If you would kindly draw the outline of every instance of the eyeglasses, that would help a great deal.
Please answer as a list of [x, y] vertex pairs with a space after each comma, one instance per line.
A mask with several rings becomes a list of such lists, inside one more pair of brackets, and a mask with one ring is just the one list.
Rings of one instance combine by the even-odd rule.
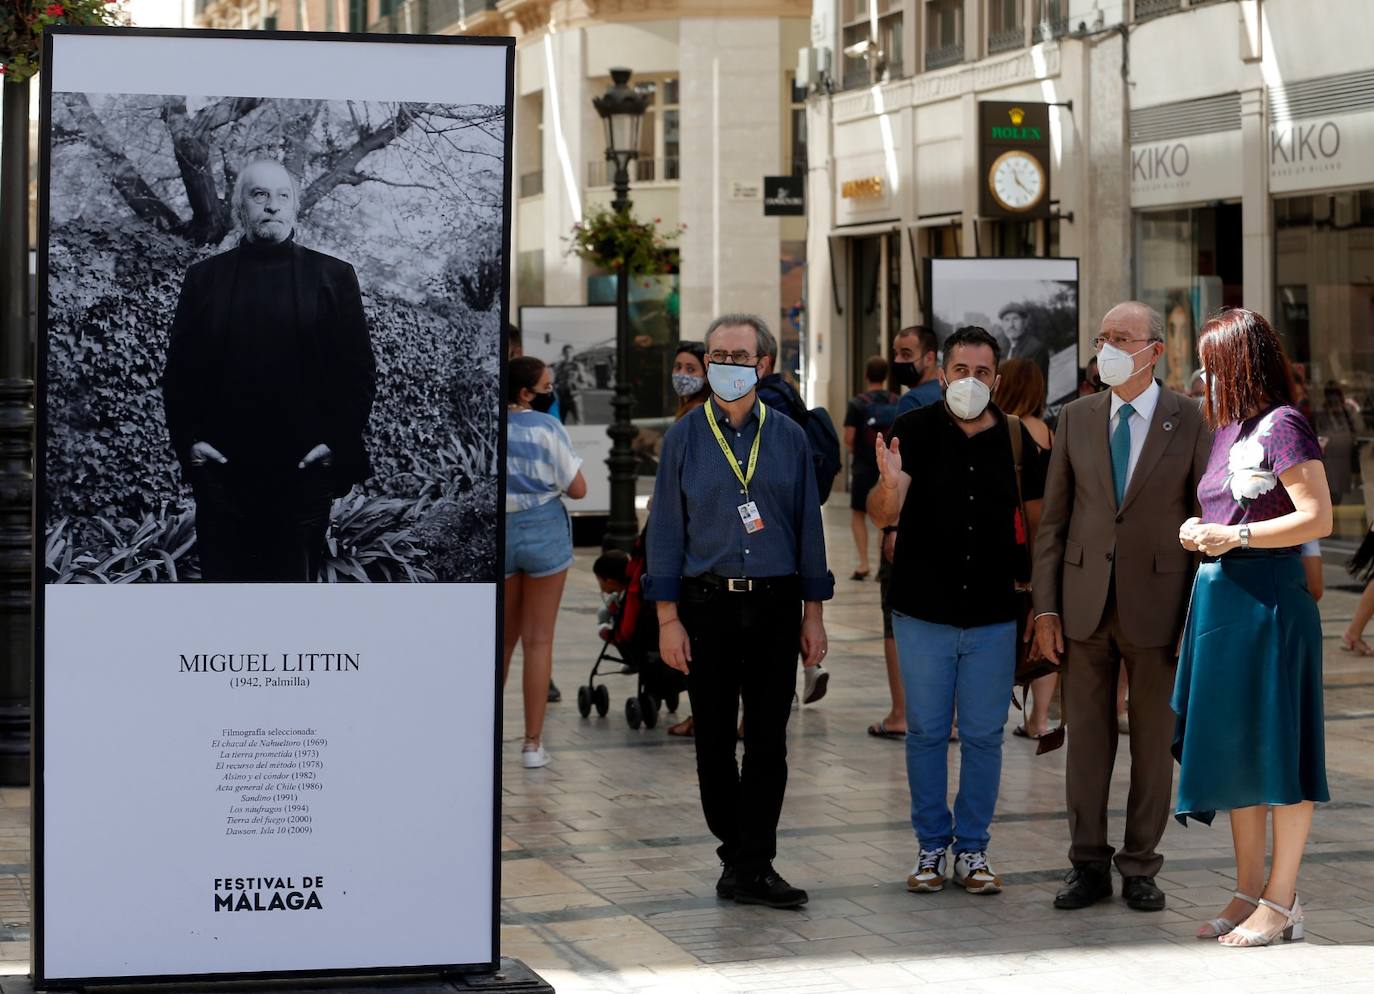
[[742, 350], [730, 352], [715, 350], [708, 353], [708, 357], [712, 363], [721, 364], [731, 364], [740, 365], [751, 364], [751, 360], [756, 361], [761, 357]]
[[1156, 339], [1146, 338], [1129, 338], [1118, 336], [1099, 336], [1093, 339], [1093, 343], [1094, 349], [1100, 351], [1103, 346], [1109, 343], [1114, 346], [1119, 348], [1134, 344], [1154, 342]]

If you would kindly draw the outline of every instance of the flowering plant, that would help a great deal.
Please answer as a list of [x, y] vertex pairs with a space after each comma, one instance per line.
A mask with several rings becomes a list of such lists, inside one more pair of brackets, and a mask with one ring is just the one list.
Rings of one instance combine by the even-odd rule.
[[100, 26], [119, 26], [127, 24], [128, 18], [122, 7], [123, 0], [8, 0], [0, 9], [0, 74], [10, 81], [22, 82], [38, 71], [42, 50], [42, 38], [45, 27], [55, 25]]
[[658, 217], [651, 222], [637, 221], [630, 213], [622, 214], [604, 207], [597, 207], [589, 210], [582, 221], [573, 225], [569, 252], [615, 273], [627, 265], [630, 273], [644, 275], [676, 272], [680, 262], [680, 251], [675, 243], [687, 226], [681, 224], [674, 231], [662, 232], [656, 226], [662, 222]]

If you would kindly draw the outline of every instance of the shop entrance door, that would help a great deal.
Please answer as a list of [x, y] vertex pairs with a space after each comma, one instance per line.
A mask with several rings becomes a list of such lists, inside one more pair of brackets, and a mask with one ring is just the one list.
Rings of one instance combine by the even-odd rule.
[[850, 239], [848, 295], [848, 384], [851, 397], [864, 389], [864, 364], [871, 355], [887, 355], [889, 342], [901, 326], [900, 303], [900, 261], [901, 244], [896, 232]]

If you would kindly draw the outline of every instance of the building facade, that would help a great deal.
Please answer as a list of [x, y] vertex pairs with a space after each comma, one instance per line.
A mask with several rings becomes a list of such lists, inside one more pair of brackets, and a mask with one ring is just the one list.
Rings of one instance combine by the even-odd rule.
[[[1366, 470], [1374, 487], [1374, 196], [1374, 25], [1362, 0], [820, 0], [813, 13], [811, 66], [830, 67], [809, 101], [807, 383], [812, 397], [837, 411], [857, 388], [865, 356], [885, 352], [897, 327], [930, 320], [924, 260], [941, 256], [1059, 256], [1079, 259], [1081, 360], [1103, 312], [1119, 300], [1138, 296], [1165, 313], [1167, 348], [1161, 374], [1171, 386], [1185, 390], [1196, 366], [1196, 328], [1222, 305], [1245, 305], [1269, 315], [1306, 380], [1312, 420], [1322, 438], [1337, 511], [1337, 538], [1358, 542], [1370, 520], [1362, 484]], [[980, 217], [979, 104], [986, 100], [1050, 104], [1050, 217], [1027, 221]]]

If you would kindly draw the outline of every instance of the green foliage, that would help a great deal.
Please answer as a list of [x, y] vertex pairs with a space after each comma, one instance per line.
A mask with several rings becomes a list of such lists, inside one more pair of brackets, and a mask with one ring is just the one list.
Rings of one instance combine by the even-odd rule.
[[8, 81], [21, 82], [28, 79], [40, 69], [43, 30], [52, 25], [117, 26], [128, 23], [127, 15], [122, 8], [122, 0], [7, 0], [0, 8], [0, 72]]
[[49, 527], [45, 542], [45, 581], [49, 583], [95, 583], [172, 582], [199, 577], [199, 566], [194, 553], [194, 510], [175, 508], [156, 515], [149, 513], [139, 521], [123, 518], [113, 522], [100, 518], [94, 520], [95, 533], [91, 541], [83, 543], [69, 519], [63, 518]]
[[603, 269], [616, 272], [627, 265], [631, 274], [655, 274], [677, 272], [680, 262], [680, 251], [675, 244], [685, 226], [681, 226], [675, 231], [664, 233], [657, 228], [660, 218], [650, 222], [637, 221], [629, 212], [622, 214], [604, 207], [597, 207], [589, 210], [581, 222], [573, 225], [569, 251]]

